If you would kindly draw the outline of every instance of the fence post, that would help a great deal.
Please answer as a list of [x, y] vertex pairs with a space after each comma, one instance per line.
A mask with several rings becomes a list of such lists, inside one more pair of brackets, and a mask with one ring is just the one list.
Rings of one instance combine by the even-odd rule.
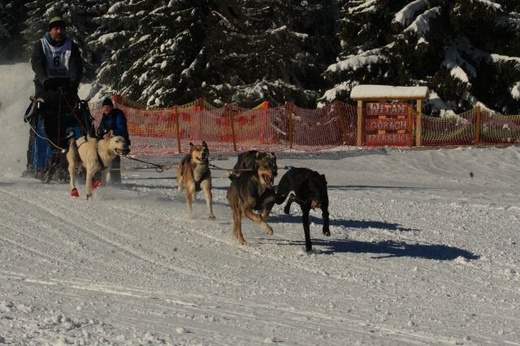
[[476, 108], [476, 112], [475, 123], [476, 121], [475, 128], [475, 136], [476, 136], [475, 140], [475, 144], [478, 145], [480, 144], [481, 138], [481, 109], [479, 105], [478, 104]]
[[230, 104], [226, 104], [226, 110], [227, 114], [230, 119], [231, 133], [232, 134], [233, 148], [234, 152], [236, 152], [237, 151], [236, 142], [235, 127], [234, 122], [234, 118], [233, 113], [231, 109], [231, 105]]
[[292, 103], [288, 102], [286, 105], [286, 109], [288, 114], [288, 132], [289, 146], [291, 150], [293, 147], [294, 134], [294, 130], [293, 125], [294, 127], [293, 120], [293, 107]]
[[181, 153], [181, 139], [180, 122], [180, 118], [177, 105], [174, 108], [175, 119], [175, 123], [177, 136], [178, 152]]
[[264, 143], [269, 143], [267, 136], [266, 130], [269, 124], [269, 116], [268, 118], [269, 112], [269, 102], [267, 101], [263, 101], [261, 109], [262, 109], [262, 113], [260, 128], [260, 136], [259, 136], [261, 143], [266, 144]]
[[363, 100], [358, 100], [357, 103], [357, 118], [356, 141], [356, 145], [361, 147], [363, 143], [362, 139], [363, 129]]
[[422, 142], [422, 110], [421, 112], [422, 106], [422, 102], [419, 98], [417, 101], [416, 123], [416, 129], [415, 127], [416, 135], [416, 144], [417, 148], [422, 146], [421, 140]]

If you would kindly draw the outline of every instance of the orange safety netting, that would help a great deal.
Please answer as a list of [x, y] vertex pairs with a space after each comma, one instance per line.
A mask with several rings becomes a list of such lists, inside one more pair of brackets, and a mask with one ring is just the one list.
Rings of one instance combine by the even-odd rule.
[[[116, 106], [123, 110], [127, 117], [133, 155], [162, 156], [188, 152], [190, 142], [199, 143], [206, 140], [212, 152], [238, 152], [253, 149], [275, 151], [318, 151], [345, 145], [356, 146], [357, 126], [357, 108], [344, 102], [337, 101], [318, 109], [304, 109], [291, 104], [270, 108], [268, 102], [264, 102], [251, 110], [231, 104], [217, 109], [201, 99], [185, 105], [168, 108], [147, 110], [130, 106], [130, 102], [115, 98]], [[465, 113], [448, 117], [433, 117], [422, 115], [420, 121], [420, 131], [418, 138], [421, 146], [446, 146], [488, 144], [492, 145], [520, 143], [520, 115], [506, 116], [482, 110], [478, 107]], [[90, 103], [91, 112], [98, 124], [102, 112], [100, 103]], [[417, 120], [414, 116], [412, 133], [416, 136], [417, 128]]]

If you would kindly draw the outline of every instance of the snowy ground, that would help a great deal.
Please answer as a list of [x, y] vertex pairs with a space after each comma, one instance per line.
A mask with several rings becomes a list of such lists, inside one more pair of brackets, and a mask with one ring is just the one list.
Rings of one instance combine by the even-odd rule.
[[[0, 344], [17, 345], [261, 345], [520, 345], [520, 251], [519, 152], [518, 147], [397, 150], [341, 148], [337, 151], [311, 154], [277, 153], [281, 165], [308, 167], [326, 174], [329, 185], [331, 237], [321, 235], [321, 214], [312, 212], [313, 254], [303, 252], [303, 235], [299, 208], [294, 204], [291, 215], [284, 215], [281, 207], [275, 207], [269, 221], [276, 233], [268, 237], [251, 221], [244, 222], [245, 247], [237, 245], [231, 234], [231, 213], [224, 196], [229, 182], [224, 171], [214, 171], [214, 209], [217, 220], [207, 220], [202, 194], [196, 202], [192, 219], [187, 217], [184, 199], [176, 193], [175, 171], [134, 170], [136, 163], [124, 160], [123, 187], [98, 188], [92, 201], [70, 197], [68, 185], [47, 184], [19, 177], [24, 167], [27, 128], [22, 119], [31, 89], [31, 72], [25, 64], [0, 67], [0, 76], [11, 85], [1, 93], [0, 166]], [[213, 165], [230, 169], [236, 160], [233, 155], [214, 155]]]

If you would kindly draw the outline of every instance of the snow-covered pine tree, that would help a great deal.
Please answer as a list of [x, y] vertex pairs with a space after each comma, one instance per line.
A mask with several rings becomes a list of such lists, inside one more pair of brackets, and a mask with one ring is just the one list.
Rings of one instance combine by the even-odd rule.
[[142, 1], [121, 1], [113, 3], [106, 14], [97, 19], [100, 27], [90, 38], [89, 42], [103, 58], [98, 74], [98, 80], [109, 89], [116, 91], [131, 99], [149, 107], [162, 107], [192, 101], [201, 95], [197, 93], [202, 81], [198, 81], [199, 75], [192, 70], [197, 68], [207, 24], [210, 1], [178, 1], [170, 2], [146, 0]]
[[[327, 67], [325, 75], [335, 86], [324, 94], [323, 101], [337, 98], [347, 100], [353, 86], [360, 84], [425, 85], [436, 91], [445, 103], [445, 109], [461, 112], [474, 107], [477, 100], [485, 101], [487, 106], [501, 112], [513, 114], [519, 111], [518, 102], [513, 99], [512, 88], [520, 81], [517, 44], [507, 44], [513, 39], [518, 43], [518, 13], [510, 11], [501, 1], [467, 0], [446, 1], [438, 0], [393, 1], [372, 0], [368, 1], [349, 1], [344, 5], [341, 36], [343, 48], [338, 62]], [[430, 109], [434, 115], [443, 110]]]
[[279, 105], [289, 101], [303, 107], [314, 107], [325, 82], [321, 75], [324, 68], [333, 61], [339, 49], [339, 44], [335, 35], [338, 10], [336, 1], [283, 1], [236, 1], [236, 6], [230, 7], [228, 2], [218, 7], [221, 19], [216, 25], [222, 29], [208, 31], [207, 50], [211, 99], [218, 99], [220, 94], [222, 102], [229, 102], [245, 106], [253, 106], [265, 100], [270, 101], [272, 105]]
[[99, 81], [126, 96], [148, 106], [166, 106], [185, 103], [203, 97], [218, 105], [231, 102], [246, 106], [255, 105], [267, 99], [277, 105], [291, 100], [303, 106], [312, 106], [325, 84], [320, 72], [332, 62], [339, 48], [334, 35], [337, 13], [336, 1], [259, 1], [253, 3], [241, 0], [229, 1], [182, 1], [168, 2], [145, 0], [114, 3], [109, 12], [97, 21], [105, 24], [90, 38], [90, 44], [106, 51], [99, 73]]
[[23, 52], [21, 48], [23, 44], [23, 38], [21, 34], [26, 17], [25, 8], [14, 1], [0, 1], [0, 60], [4, 61], [15, 61], [23, 59]]

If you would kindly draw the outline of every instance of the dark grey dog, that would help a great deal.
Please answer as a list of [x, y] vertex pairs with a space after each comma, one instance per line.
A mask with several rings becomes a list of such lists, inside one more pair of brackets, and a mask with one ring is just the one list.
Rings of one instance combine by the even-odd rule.
[[312, 246], [310, 236], [310, 229], [309, 214], [311, 209], [320, 208], [322, 212], [323, 226], [323, 234], [330, 237], [329, 222], [329, 213], [328, 208], [329, 204], [326, 179], [324, 175], [307, 168], [293, 168], [289, 169], [279, 182], [276, 197], [276, 204], [282, 204], [287, 198], [288, 201], [284, 208], [284, 213], [289, 214], [291, 204], [295, 202], [300, 205], [302, 212], [302, 220], [305, 237], [305, 247], [306, 251], [312, 251]]

